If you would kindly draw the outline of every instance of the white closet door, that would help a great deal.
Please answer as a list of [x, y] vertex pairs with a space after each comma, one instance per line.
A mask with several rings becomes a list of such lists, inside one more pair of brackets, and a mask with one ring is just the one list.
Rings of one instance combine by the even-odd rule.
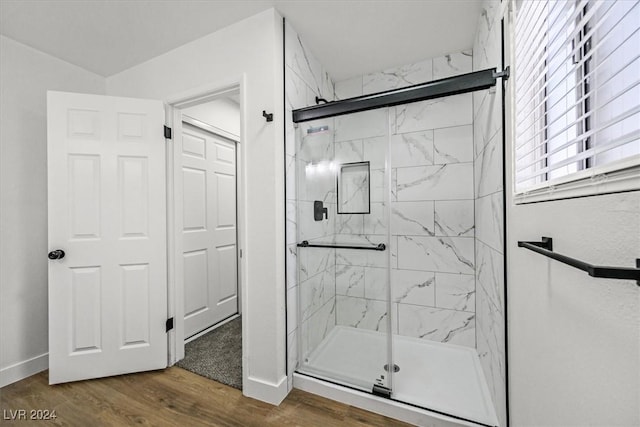
[[183, 122], [181, 144], [182, 142], [181, 169], [183, 202], [182, 223], [182, 238], [185, 317], [184, 321], [185, 337], [191, 336], [238, 312], [236, 228], [236, 147], [234, 142]]
[[[48, 226], [50, 254], [49, 269], [49, 379], [51, 384], [163, 368], [167, 366], [167, 335], [165, 329], [167, 313], [166, 206], [164, 107], [161, 101], [146, 100], [57, 92], [48, 92]], [[65, 254], [61, 259], [55, 250], [63, 250]]]

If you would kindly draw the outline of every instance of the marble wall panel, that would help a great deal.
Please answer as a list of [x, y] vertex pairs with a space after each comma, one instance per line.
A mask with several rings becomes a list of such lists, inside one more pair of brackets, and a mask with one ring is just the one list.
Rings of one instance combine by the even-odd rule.
[[296, 166], [297, 160], [295, 156], [287, 155], [285, 157], [285, 170], [286, 192], [285, 196], [287, 200], [297, 200], [297, 177], [296, 172], [297, 164]]
[[393, 236], [393, 234], [390, 238], [390, 247], [391, 251], [390, 256], [390, 268], [394, 269], [394, 268], [398, 269], [398, 236]]
[[392, 167], [405, 167], [431, 165], [434, 163], [434, 130], [428, 130], [426, 131], [398, 134], [390, 136], [391, 152], [391, 163]]
[[[336, 265], [348, 265], [368, 267], [382, 267], [387, 265], [387, 256], [386, 251], [368, 251], [348, 249], [336, 249]], [[376, 245], [385, 241], [385, 236], [379, 236], [379, 238], [373, 239], [367, 244]], [[348, 242], [345, 240], [339, 239], [340, 242]]]
[[[504, 230], [502, 177], [504, 172], [503, 157], [501, 84], [496, 87], [475, 93], [473, 97], [474, 107], [475, 184], [476, 237], [476, 330], [477, 350], [492, 399], [501, 426], [506, 425], [506, 396], [504, 282], [504, 251], [503, 244]], [[502, 6], [500, 2], [484, 0], [482, 15], [478, 21], [478, 28], [474, 44], [473, 69], [478, 70], [495, 67], [501, 69], [501, 27], [500, 23]]]
[[502, 128], [502, 103], [501, 86], [498, 85], [485, 93], [480, 102], [480, 106], [474, 118], [474, 142], [476, 156]]
[[379, 137], [388, 135], [388, 114], [387, 109], [378, 109], [335, 117], [335, 142], [347, 141], [359, 139]]
[[392, 301], [395, 303], [427, 306], [436, 307], [436, 296], [435, 292], [436, 276], [434, 272], [428, 272], [412, 270], [391, 269], [391, 283]]
[[477, 261], [476, 278], [478, 292], [482, 291], [486, 297], [481, 303], [491, 303], [496, 310], [504, 311], [504, 254], [486, 245], [479, 240], [476, 245], [476, 257]]
[[311, 316], [330, 299], [335, 298], [335, 269], [330, 269], [309, 278], [303, 282], [298, 286], [301, 321], [307, 320]]
[[285, 27], [285, 65], [294, 73], [301, 78], [314, 94], [331, 101], [334, 97], [334, 92], [333, 83], [330, 77], [324, 68], [311, 52], [291, 25], [287, 24]]
[[385, 267], [364, 267], [365, 290], [364, 297], [368, 299], [373, 299], [383, 301], [387, 301], [389, 298], [389, 283], [390, 273]]
[[474, 274], [474, 239], [463, 237], [435, 237], [413, 236], [398, 236], [398, 267], [402, 269], [455, 273]]
[[285, 117], [285, 152], [286, 156], [295, 157], [296, 153], [296, 129], [292, 120], [292, 109], [286, 106]]
[[[391, 298], [394, 303], [406, 303], [418, 305], [435, 306], [435, 273], [423, 271], [390, 269], [391, 291]], [[387, 270], [383, 268], [371, 267], [364, 267], [365, 287], [365, 298], [385, 301], [389, 299], [389, 278]]]
[[473, 54], [473, 67], [474, 71], [501, 66], [501, 42], [500, 15], [501, 11], [500, 2], [494, 0], [484, 1], [482, 15], [478, 21], [478, 27], [474, 43]]
[[385, 202], [387, 198], [388, 180], [387, 175], [384, 170], [377, 169], [375, 170], [371, 170], [371, 186], [370, 190], [371, 190], [370, 198], [371, 202]]
[[338, 165], [345, 163], [361, 162], [365, 160], [362, 140], [352, 140], [350, 141], [335, 142], [334, 147], [334, 162]]
[[433, 80], [436, 80], [457, 75], [471, 72], [473, 56], [471, 51], [465, 51], [461, 52], [449, 54], [439, 57], [433, 59]]
[[472, 98], [471, 94], [462, 94], [452, 96], [407, 104], [395, 107], [395, 133], [402, 133], [422, 131], [426, 130], [456, 126], [469, 125], [473, 123], [473, 117]]
[[472, 162], [474, 159], [473, 146], [473, 126], [470, 125], [436, 129], [434, 132], [434, 164], [446, 164], [451, 163]]
[[298, 333], [298, 329], [296, 324], [296, 329], [292, 332], [287, 335], [287, 386], [289, 391], [293, 389], [293, 374], [298, 367], [298, 338], [297, 340]]
[[384, 332], [388, 331], [388, 302], [361, 298], [355, 298], [338, 295], [336, 298], [337, 302], [336, 321], [338, 325], [342, 325], [369, 330]]
[[364, 160], [369, 161], [370, 163], [370, 168], [374, 170], [385, 169], [387, 154], [387, 150], [388, 136], [385, 134], [384, 136], [369, 138], [363, 140]]
[[327, 271], [335, 266], [335, 249], [325, 248], [300, 248], [298, 255], [298, 259], [299, 263], [298, 268], [299, 283], [305, 281], [309, 278], [323, 272]]
[[297, 217], [298, 234], [301, 241], [306, 240], [310, 241], [316, 239], [322, 238], [333, 234], [334, 230], [333, 221], [333, 216], [330, 216], [328, 220], [316, 221], [314, 219], [314, 206], [312, 201], [298, 201], [298, 219]]
[[382, 71], [364, 75], [362, 79], [363, 83], [363, 94], [370, 94], [409, 86], [433, 80], [433, 62], [430, 58], [426, 60], [389, 69]]
[[308, 88], [306, 83], [294, 72], [287, 72], [285, 75], [285, 80], [286, 90], [285, 95], [286, 107], [292, 110], [308, 106]]
[[340, 265], [336, 267], [336, 294], [346, 296], [358, 297], [365, 298], [365, 267], [348, 265]]
[[341, 234], [348, 234], [359, 235], [364, 234], [364, 216], [361, 214], [336, 214], [336, 233]]
[[504, 314], [495, 308], [491, 302], [487, 300], [487, 296], [481, 288], [478, 293], [478, 318], [482, 318], [482, 321], [476, 321], [477, 349], [481, 365], [487, 379], [487, 383], [501, 425], [505, 425], [506, 417], [506, 373], [504, 343]]
[[319, 168], [314, 165], [307, 164], [302, 172], [299, 170], [300, 175], [304, 175], [303, 180], [299, 185], [300, 189], [298, 200], [309, 201], [314, 201], [318, 200], [327, 203], [336, 203], [336, 186], [335, 182], [336, 178], [335, 172], [331, 170], [329, 165], [323, 165]]
[[376, 202], [372, 202], [370, 206], [370, 214], [363, 215], [363, 220], [364, 234], [377, 235], [383, 235], [387, 233], [389, 225], [387, 208], [385, 203]]
[[286, 265], [287, 285], [287, 289], [297, 285], [299, 283], [298, 276], [298, 272], [297, 255], [298, 249], [295, 243], [287, 246], [286, 257]]
[[318, 346], [322, 341], [331, 331], [336, 324], [336, 299], [334, 296], [322, 306], [310, 317], [302, 322], [297, 332], [301, 335], [302, 346], [301, 362], [305, 362], [308, 357]]
[[335, 100], [342, 100], [359, 96], [363, 95], [362, 88], [363, 76], [358, 76], [345, 80], [335, 82]]
[[503, 170], [502, 166], [503, 160], [503, 149], [502, 132], [496, 132], [491, 140], [477, 156], [474, 164], [475, 184], [475, 194], [476, 198], [485, 196], [503, 190]]
[[396, 174], [396, 192], [398, 201], [439, 200], [457, 200], [464, 199], [473, 200], [473, 163], [455, 163], [452, 164], [405, 168], [398, 168]]
[[[337, 199], [338, 209], [340, 214], [362, 214], [370, 211], [370, 194], [371, 178], [369, 166], [366, 162], [339, 165], [337, 170], [338, 176], [337, 187]], [[331, 185], [335, 185], [335, 180], [331, 180]]]
[[308, 200], [306, 192], [307, 183], [303, 178], [306, 172], [306, 167], [309, 163], [305, 160], [297, 156], [293, 157], [287, 157], [286, 185], [287, 184], [286, 190], [287, 198], [293, 200]]
[[298, 305], [298, 286], [294, 286], [294, 287], [287, 289], [286, 299], [287, 307], [287, 336], [293, 332], [297, 329]]
[[297, 237], [297, 204], [295, 200], [286, 200], [286, 244], [289, 245], [296, 243]]
[[408, 304], [398, 304], [398, 322], [399, 334], [402, 335], [471, 347], [475, 347], [475, 314], [467, 312], [419, 306]]
[[[479, 111], [485, 96], [489, 93], [490, 89], [483, 89], [485, 90], [476, 91], [472, 93], [473, 107], [473, 115], [474, 119], [477, 115]], [[475, 149], [474, 151], [476, 154], [479, 150]], [[474, 141], [474, 145], [475, 147], [475, 143]]]
[[391, 218], [391, 232], [395, 235], [417, 235], [432, 236], [436, 235], [436, 228], [434, 216], [435, 212], [434, 205], [441, 202], [427, 201], [405, 201], [403, 202], [396, 202], [392, 203]]
[[497, 250], [503, 252], [504, 225], [503, 210], [503, 199], [504, 195], [501, 191], [490, 195], [478, 198], [475, 203], [476, 219], [476, 235], [477, 239]]
[[436, 273], [435, 277], [436, 303], [436, 307], [447, 308], [462, 311], [475, 312], [475, 301], [476, 285], [474, 275], [458, 274]]
[[327, 131], [313, 132], [309, 133], [309, 129], [320, 126], [330, 125], [330, 121], [320, 121], [313, 126], [305, 124], [301, 126], [300, 134], [301, 138], [297, 153], [297, 157], [311, 163], [317, 164], [323, 161], [330, 161], [334, 156], [334, 131], [330, 129]]
[[446, 201], [441, 200], [435, 201], [434, 210], [434, 235], [440, 236], [463, 237], [473, 237], [475, 227], [474, 208], [474, 204], [473, 200], [460, 200]]

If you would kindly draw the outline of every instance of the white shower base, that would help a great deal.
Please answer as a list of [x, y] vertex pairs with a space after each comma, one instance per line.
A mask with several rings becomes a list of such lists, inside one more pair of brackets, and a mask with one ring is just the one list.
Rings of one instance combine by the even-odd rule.
[[[393, 340], [394, 363], [400, 367], [400, 371], [394, 374], [392, 388], [392, 399], [486, 425], [497, 426], [497, 419], [476, 351], [471, 348], [394, 335]], [[336, 326], [309, 357], [307, 361], [302, 367], [301, 372], [332, 381], [358, 387], [366, 391], [371, 391], [370, 385], [378, 375], [384, 372], [382, 368], [387, 362], [387, 334], [342, 326]]]

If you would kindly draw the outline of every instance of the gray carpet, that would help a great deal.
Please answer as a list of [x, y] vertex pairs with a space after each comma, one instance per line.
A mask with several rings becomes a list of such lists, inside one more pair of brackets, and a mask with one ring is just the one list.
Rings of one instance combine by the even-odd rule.
[[186, 344], [185, 349], [185, 358], [176, 365], [197, 374], [241, 390], [242, 386], [242, 340], [241, 317], [239, 317]]

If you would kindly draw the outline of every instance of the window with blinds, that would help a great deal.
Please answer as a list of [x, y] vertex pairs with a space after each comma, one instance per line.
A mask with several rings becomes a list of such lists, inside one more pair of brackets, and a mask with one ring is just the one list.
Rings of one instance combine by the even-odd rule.
[[[639, 188], [640, 140], [640, 0], [605, 1], [587, 0], [536, 1], [525, 0], [518, 3], [515, 31], [515, 112], [514, 187], [517, 194], [548, 194], [565, 185], [575, 187], [578, 180], [586, 186], [598, 187], [597, 193]], [[608, 180], [618, 183], [612, 191], [601, 184]], [[626, 180], [609, 179], [623, 170]]]

